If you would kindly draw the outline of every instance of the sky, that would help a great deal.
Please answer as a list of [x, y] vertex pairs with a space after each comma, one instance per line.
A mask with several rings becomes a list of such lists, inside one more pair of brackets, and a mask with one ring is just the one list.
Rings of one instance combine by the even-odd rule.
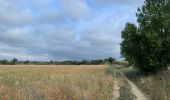
[[9, 59], [16, 58], [20, 60], [35, 60], [39, 61], [60, 60], [71, 60], [94, 59], [102, 59], [108, 57], [113, 57], [119, 60], [122, 59], [120, 54], [121, 32], [125, 26], [126, 22], [136, 23], [136, 18], [135, 14], [138, 7], [141, 7], [144, 1], [142, 0], [0, 0], [0, 59]]

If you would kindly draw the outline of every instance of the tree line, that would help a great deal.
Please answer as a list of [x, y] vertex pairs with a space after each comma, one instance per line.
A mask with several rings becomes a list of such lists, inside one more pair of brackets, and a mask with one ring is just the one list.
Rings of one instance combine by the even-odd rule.
[[69, 60], [65, 61], [53, 61], [55, 60], [47, 61], [32, 61], [28, 60], [24, 61], [19, 61], [18, 59], [14, 58], [13, 59], [9, 61], [10, 60], [7, 60], [3, 59], [5, 60], [0, 60], [0, 64], [3, 65], [32, 65], [30, 64], [37, 65], [98, 65], [108, 63], [114, 63], [112, 62], [116, 61], [116, 59], [111, 57], [104, 59], [89, 60], [74, 61]]
[[139, 69], [141, 72], [146, 73], [155, 73], [159, 71], [163, 71], [168, 70], [168, 66], [170, 63], [170, 0], [145, 0], [144, 4], [142, 7], [138, 8], [136, 15], [137, 17], [137, 21], [138, 25], [136, 25], [132, 23], [127, 23], [124, 29], [121, 34], [121, 36], [123, 40], [121, 44], [121, 53], [124, 58], [132, 65]]

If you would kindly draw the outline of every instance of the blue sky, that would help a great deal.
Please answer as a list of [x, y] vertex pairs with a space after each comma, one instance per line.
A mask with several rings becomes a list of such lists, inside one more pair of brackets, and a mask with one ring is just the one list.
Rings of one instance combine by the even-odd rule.
[[120, 59], [120, 45], [121, 40], [120, 35], [123, 28], [126, 22], [131, 22], [136, 23], [136, 19], [135, 14], [138, 7], [142, 6], [144, 0], [0, 0], [0, 59], [8, 59], [17, 58], [20, 60], [71, 60], [94, 59], [105, 58], [110, 56], [115, 58]]

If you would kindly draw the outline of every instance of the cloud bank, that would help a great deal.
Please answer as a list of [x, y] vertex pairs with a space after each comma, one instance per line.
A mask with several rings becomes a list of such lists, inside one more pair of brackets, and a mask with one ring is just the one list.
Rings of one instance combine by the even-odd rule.
[[1, 0], [0, 5], [0, 59], [8, 59], [17, 58], [21, 60], [73, 60], [90, 59], [94, 59], [103, 58], [111, 56], [120, 59], [120, 47], [119, 45], [121, 41], [120, 34], [126, 22], [136, 22], [135, 14], [137, 7], [142, 6], [143, 0], [139, 1], [135, 0], [97, 0]]

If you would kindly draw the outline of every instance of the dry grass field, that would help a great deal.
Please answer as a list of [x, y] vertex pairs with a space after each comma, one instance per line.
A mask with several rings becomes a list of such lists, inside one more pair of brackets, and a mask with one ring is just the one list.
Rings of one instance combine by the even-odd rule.
[[0, 96], [6, 98], [6, 100], [110, 100], [112, 97], [113, 78], [111, 75], [105, 74], [106, 66], [107, 65], [77, 65], [79, 66], [71, 65], [39, 65], [41, 66], [35, 65], [1, 65], [0, 68]]

